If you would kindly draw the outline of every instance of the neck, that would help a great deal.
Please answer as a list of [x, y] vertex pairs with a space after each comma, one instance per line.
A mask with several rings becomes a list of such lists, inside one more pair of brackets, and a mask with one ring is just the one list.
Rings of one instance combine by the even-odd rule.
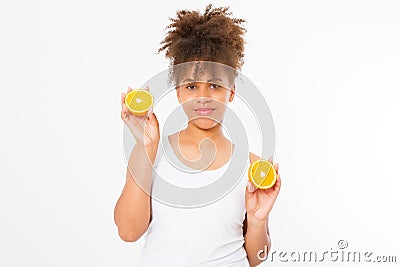
[[181, 137], [182, 137], [186, 140], [190, 140], [191, 143], [199, 144], [203, 139], [209, 138], [215, 142], [218, 143], [222, 142], [226, 140], [226, 138], [223, 133], [221, 124], [217, 124], [217, 125], [209, 129], [203, 129], [196, 127], [193, 123], [189, 123], [186, 129], [182, 130], [181, 133]]

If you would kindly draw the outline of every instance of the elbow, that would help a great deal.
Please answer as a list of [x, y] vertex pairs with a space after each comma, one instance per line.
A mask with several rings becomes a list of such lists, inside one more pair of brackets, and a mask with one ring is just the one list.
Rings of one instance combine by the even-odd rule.
[[140, 239], [140, 237], [144, 234], [142, 233], [137, 233], [133, 231], [121, 231], [119, 228], [118, 232], [119, 236], [123, 241], [128, 242], [135, 242]]
[[150, 224], [142, 220], [138, 221], [134, 219], [130, 219], [128, 220], [126, 219], [122, 220], [122, 219], [115, 215], [114, 217], [114, 221], [116, 225], [118, 230], [118, 234], [121, 239], [126, 242], [134, 242], [140, 239], [145, 232], [147, 231], [149, 225]]
[[142, 225], [144, 226], [130, 227], [118, 227], [118, 234], [121, 239], [126, 242], [134, 242], [140, 239], [148, 229], [148, 225]]

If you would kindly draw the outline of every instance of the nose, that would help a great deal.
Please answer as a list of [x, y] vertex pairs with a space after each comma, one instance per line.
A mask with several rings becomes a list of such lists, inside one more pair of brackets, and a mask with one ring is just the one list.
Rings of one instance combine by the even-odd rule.
[[201, 84], [199, 87], [199, 89], [196, 96], [198, 103], [207, 103], [211, 101], [211, 94], [210, 90], [207, 85], [208, 84]]
[[211, 100], [209, 97], [199, 97], [196, 99], [196, 103], [200, 104], [204, 105], [202, 104], [206, 104], [212, 101]]

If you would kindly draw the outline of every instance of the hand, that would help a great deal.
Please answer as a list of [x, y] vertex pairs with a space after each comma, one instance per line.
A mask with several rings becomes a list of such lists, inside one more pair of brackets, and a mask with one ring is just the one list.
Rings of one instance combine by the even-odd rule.
[[[148, 146], [158, 145], [160, 138], [159, 124], [155, 114], [153, 112], [152, 108], [149, 110], [148, 114], [143, 116], [139, 116], [135, 115], [129, 111], [125, 104], [125, 97], [126, 95], [123, 91], [121, 94], [121, 103], [122, 107], [121, 114], [121, 118], [128, 127], [134, 137], [138, 143], [142, 144], [147, 147]], [[127, 92], [128, 93], [132, 91], [132, 90], [129, 86]], [[146, 87], [145, 90], [150, 91], [150, 87]]]
[[273, 187], [266, 189], [255, 188], [249, 180], [246, 190], [245, 198], [247, 214], [247, 218], [250, 220], [265, 221], [271, 210], [279, 193], [281, 186], [281, 181], [279, 172], [279, 164], [277, 163], [274, 164], [271, 156], [268, 160], [273, 166], [276, 171], [277, 175], [276, 182]]

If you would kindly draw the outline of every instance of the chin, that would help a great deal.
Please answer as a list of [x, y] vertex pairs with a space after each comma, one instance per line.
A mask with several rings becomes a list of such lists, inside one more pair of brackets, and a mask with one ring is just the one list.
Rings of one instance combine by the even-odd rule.
[[216, 120], [208, 118], [197, 118], [192, 121], [196, 127], [200, 128], [205, 130], [210, 129], [218, 125], [219, 124]]

